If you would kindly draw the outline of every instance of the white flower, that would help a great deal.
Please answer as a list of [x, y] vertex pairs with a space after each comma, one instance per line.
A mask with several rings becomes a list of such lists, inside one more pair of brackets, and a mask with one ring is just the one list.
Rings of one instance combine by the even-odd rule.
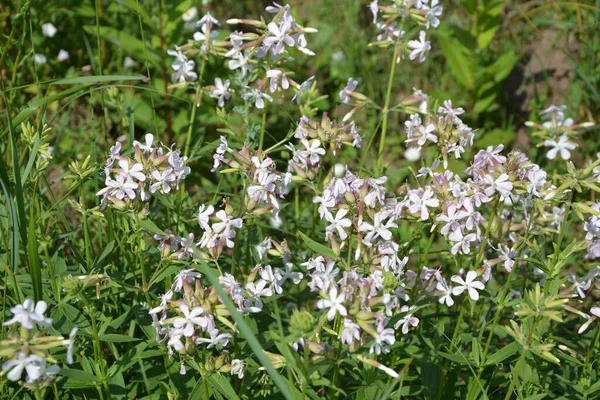
[[193, 60], [189, 60], [177, 47], [176, 50], [168, 50], [167, 53], [172, 56], [176, 57], [176, 61], [172, 65], [173, 70], [176, 71], [172, 74], [171, 81], [176, 82], [183, 83], [187, 81], [195, 81], [197, 78], [197, 74], [193, 70], [195, 66], [195, 62]]
[[69, 53], [65, 50], [61, 49], [58, 54], [57, 57], [57, 61], [61, 62], [65, 61], [69, 59]]
[[208, 326], [209, 320], [205, 317], [201, 315], [204, 314], [204, 309], [201, 307], [195, 307], [190, 311], [188, 306], [185, 304], [181, 304], [178, 309], [183, 313], [184, 317], [175, 318], [173, 321], [173, 325], [176, 329], [180, 329], [182, 334], [187, 337], [193, 336], [195, 330], [195, 326], [199, 326], [204, 329]]
[[350, 102], [350, 95], [347, 93], [354, 91], [358, 85], [359, 81], [350, 77], [352, 78], [349, 78], [346, 85], [344, 89], [343, 89], [339, 92], [339, 96], [342, 103], [346, 104]]
[[409, 312], [417, 307], [415, 306], [408, 307], [407, 305], [401, 307], [400, 312], [407, 312], [407, 314], [402, 318], [394, 325], [394, 329], [398, 329], [402, 325], [402, 333], [407, 335], [410, 326], [415, 327], [419, 324], [419, 319], [413, 316], [413, 314]]
[[266, 287], [267, 281], [261, 279], [257, 283], [252, 282], [248, 282], [244, 288], [251, 294], [250, 298], [244, 300], [243, 303], [244, 308], [252, 312], [258, 312], [262, 311], [263, 304], [261, 298], [262, 297], [271, 297], [273, 294], [272, 289]]
[[145, 151], [143, 152], [148, 152], [152, 151], [152, 147], [154, 140], [154, 135], [150, 133], [147, 133], [144, 138], [145, 142], [145, 145], [140, 142], [136, 140], [133, 141], [133, 145], [140, 148], [140, 150]]
[[345, 294], [342, 293], [338, 295], [338, 291], [336, 287], [332, 286], [329, 292], [329, 299], [320, 299], [317, 303], [317, 307], [320, 309], [329, 309], [327, 316], [329, 321], [333, 320], [338, 312], [342, 316], [347, 316], [347, 311], [343, 304], [345, 300]]
[[418, 131], [414, 137], [418, 137], [417, 144], [421, 146], [425, 145], [427, 140], [435, 143], [439, 142], [437, 136], [431, 133], [435, 131], [435, 127], [433, 124], [429, 124], [426, 126], [419, 126]]
[[293, 38], [287, 34], [291, 27], [290, 21], [286, 20], [282, 20], [279, 26], [273, 22], [269, 23], [267, 27], [270, 35], [265, 38], [263, 42], [267, 49], [271, 51], [273, 55], [278, 55], [283, 53], [285, 48], [284, 44], [290, 47], [293, 47], [295, 43]]
[[127, 56], [126, 56], [123, 63], [123, 67], [126, 69], [129, 69], [133, 67], [136, 63], [131, 57]]
[[235, 54], [234, 59], [229, 61], [228, 65], [229, 69], [234, 70], [240, 68], [240, 78], [243, 79], [246, 75], [249, 68], [249, 60], [248, 55], [240, 51]]
[[453, 288], [447, 284], [446, 280], [442, 278], [442, 279], [437, 282], [436, 289], [440, 291], [441, 291], [442, 295], [439, 299], [439, 303], [441, 304], [445, 304], [449, 307], [452, 307], [454, 305], [454, 301], [452, 297], [452, 292]]
[[489, 196], [493, 195], [496, 190], [502, 197], [507, 198], [509, 197], [513, 188], [513, 183], [509, 179], [509, 174], [503, 173], [494, 180], [491, 175], [486, 175], [485, 180], [490, 186], [485, 190], [485, 194]]
[[234, 359], [231, 363], [231, 372], [230, 370], [231, 375], [237, 375], [239, 379], [242, 379], [244, 376], [245, 365], [243, 360], [238, 359]]
[[130, 167], [128, 159], [121, 159], [118, 163], [122, 170], [123, 170], [122, 174], [130, 181], [136, 179], [139, 181], [145, 181], [146, 177], [141, 171], [143, 171], [143, 166], [141, 163], [137, 163]]
[[414, 49], [410, 52], [409, 57], [413, 61], [418, 55], [420, 63], [424, 62], [426, 56], [426, 52], [430, 50], [431, 46], [430, 42], [425, 40], [426, 39], [426, 35], [425, 31], [420, 31], [419, 36], [419, 40], [411, 40], [407, 43], [409, 48]]
[[73, 355], [75, 343], [74, 340], [75, 336], [79, 329], [75, 327], [70, 331], [69, 336], [69, 338], [66, 343], [68, 347], [67, 350], [66, 360], [67, 364], [72, 364], [73, 362]]
[[195, 32], [193, 36], [194, 40], [197, 42], [205, 42], [211, 43], [213, 39], [217, 36], [218, 36], [218, 31], [212, 30], [210, 30], [210, 28], [208, 24], [202, 24], [200, 30], [201, 28], [201, 32]]
[[471, 233], [464, 236], [460, 228], [460, 227], [453, 231], [448, 235], [448, 239], [455, 243], [451, 249], [451, 254], [457, 254], [461, 249], [463, 254], [470, 254], [470, 243], [477, 241], [477, 236], [475, 233]]
[[51, 23], [44, 23], [46, 24], [42, 24], [41, 29], [42, 27], [42, 33], [43, 35], [51, 38], [54, 37], [57, 32], [57, 30], [55, 26]]
[[216, 216], [221, 222], [214, 223], [212, 227], [215, 232], [227, 238], [231, 238], [235, 237], [235, 231], [231, 228], [234, 227], [240, 229], [243, 222], [241, 218], [235, 218], [231, 216], [228, 216], [224, 210], [221, 210], [216, 213]]
[[381, 352], [385, 353], [389, 353], [389, 349], [387, 346], [395, 343], [395, 331], [391, 328], [387, 328], [380, 331], [375, 339], [375, 340], [368, 353], [374, 353], [378, 356]]
[[38, 53], [37, 53], [35, 54], [34, 55], [34, 60], [36, 64], [46, 64], [47, 60], [46, 56], [42, 54]]
[[330, 218], [326, 219], [331, 223], [326, 229], [329, 234], [333, 233], [334, 229], [337, 231], [341, 240], [345, 240], [348, 236], [344, 229], [350, 227], [352, 224], [351, 220], [347, 218], [344, 218], [348, 211], [347, 209], [341, 209], [337, 211], [335, 218]]
[[300, 152], [305, 159], [309, 160], [312, 165], [316, 165], [320, 162], [320, 157], [326, 154], [326, 151], [320, 147], [321, 143], [319, 139], [314, 139], [310, 142], [306, 139], [301, 139], [302, 144], [304, 145], [305, 149], [304, 151]]
[[278, 69], [267, 70], [266, 76], [270, 79], [269, 89], [272, 94], [278, 89], [280, 78], [281, 80], [281, 85], [282, 89], [287, 90], [289, 87], [290, 83], [287, 77], [282, 70]]
[[404, 153], [404, 156], [408, 161], [413, 162], [417, 161], [421, 159], [421, 153], [418, 147], [408, 147]]
[[34, 363], [42, 357], [35, 355], [30, 355], [28, 356], [18, 351], [16, 360], [9, 360], [3, 363], [2, 367], [3, 371], [11, 370], [7, 374], [7, 378], [12, 381], [18, 381], [21, 377], [24, 368], [27, 372], [28, 378], [32, 380], [39, 378], [40, 374], [39, 367]]
[[116, 176], [116, 180], [112, 180], [108, 176], [105, 182], [107, 187], [99, 191], [96, 195], [102, 195], [106, 193], [109, 195], [121, 200], [126, 196], [131, 200], [135, 199], [136, 195], [133, 189], [137, 189], [140, 186], [136, 183], [128, 180], [127, 182], [124, 176], [120, 174]]
[[439, 207], [439, 200], [434, 197], [434, 193], [431, 189], [427, 188], [424, 192], [422, 189], [412, 191], [409, 195], [409, 202], [410, 200], [409, 210], [412, 214], [416, 214], [420, 213], [421, 220], [426, 220], [429, 218], [429, 214], [428, 207]]
[[26, 299], [22, 305], [18, 305], [9, 309], [13, 315], [13, 318], [1, 325], [6, 326], [14, 324], [18, 322], [25, 328], [29, 330], [33, 329], [35, 323], [46, 328], [52, 325], [52, 319], [43, 317], [47, 307], [47, 303], [44, 301], [40, 301], [36, 303], [31, 299]]
[[195, 280], [201, 277], [200, 273], [193, 269], [187, 269], [179, 272], [175, 278], [172, 288], [175, 292], [179, 292], [183, 289], [184, 283], [191, 285], [193, 284]]
[[461, 295], [466, 289], [469, 295], [472, 300], [477, 301], [479, 298], [479, 294], [477, 290], [483, 290], [485, 287], [483, 283], [479, 281], [476, 281], [477, 275], [477, 271], [469, 271], [467, 274], [465, 279], [457, 275], [451, 277], [451, 280], [459, 285], [452, 289], [452, 294], [456, 296]]
[[165, 194], [170, 192], [172, 187], [172, 183], [176, 181], [176, 177], [173, 173], [173, 168], [167, 168], [160, 172], [156, 169], [151, 172], [152, 180], [153, 178], [154, 182], [150, 187], [150, 192], [153, 193], [160, 188]]
[[330, 190], [325, 190], [322, 196], [317, 196], [313, 197], [313, 203], [319, 203], [318, 211], [321, 219], [325, 219], [329, 220], [332, 216], [330, 208], [334, 207], [336, 202], [334, 197], [332, 197]]
[[231, 97], [231, 91], [229, 90], [230, 82], [231, 81], [227, 80], [223, 83], [222, 79], [217, 77], [215, 80], [215, 87], [210, 90], [210, 98], [218, 98], [218, 106], [222, 108], [224, 106], [224, 102]]
[[576, 148], [576, 144], [569, 142], [568, 136], [564, 133], [558, 140], [558, 142], [554, 140], [548, 140], [544, 141], [544, 146], [549, 147], [553, 147], [547, 152], [546, 156], [548, 159], [553, 160], [559, 152], [562, 159], [566, 160], [570, 159], [570, 150], [574, 150]]
[[382, 211], [375, 214], [374, 221], [373, 225], [370, 224], [364, 221], [359, 225], [358, 230], [362, 232], [368, 232], [366, 236], [365, 235], [364, 240], [368, 245], [375, 239], [379, 237], [386, 241], [392, 239], [392, 234], [389, 228], [397, 228], [398, 226], [391, 218], [384, 224], [384, 220], [390, 216], [389, 212]]
[[315, 78], [315, 76], [311, 76], [299, 85], [296, 87], [298, 91], [295, 94], [292, 99], [292, 101], [295, 101], [299, 106], [301, 103], [301, 98], [302, 94], [310, 88]]
[[547, 175], [545, 171], [539, 168], [528, 172], [527, 177], [530, 182], [527, 186], [527, 192], [532, 194], [538, 197], [542, 197], [539, 191], [546, 183], [546, 179]]
[[445, 105], [443, 107], [438, 107], [438, 113], [446, 114], [445, 119], [446, 122], [450, 122], [454, 120], [456, 116], [460, 115], [464, 113], [464, 111], [461, 107], [454, 109], [452, 106], [452, 101], [450, 100], [445, 100], [443, 104]]
[[206, 206], [204, 204], [199, 207], [198, 219], [199, 223], [203, 230], [207, 231], [211, 231], [211, 228], [209, 224], [208, 224], [210, 216], [212, 215], [214, 211], [214, 207], [211, 205]]
[[197, 344], [203, 343], [207, 343], [207, 349], [209, 349], [216, 346], [216, 345], [220, 345], [224, 347], [228, 345], [230, 337], [232, 339], [232, 335], [227, 333], [219, 334], [219, 330], [215, 328], [208, 331], [210, 338], [206, 338], [200, 337], [195, 340]]
[[341, 343], [344, 343], [350, 345], [354, 342], [354, 340], [360, 341], [360, 327], [349, 319], [344, 318], [344, 328], [341, 334]]
[[190, 22], [194, 20], [197, 16], [198, 15], [198, 11], [197, 7], [194, 6], [190, 8], [182, 14], [182, 18], [184, 22]]
[[278, 284], [282, 286], [284, 282], [289, 279], [296, 285], [302, 280], [303, 276], [302, 272], [293, 272], [293, 263], [285, 263], [285, 270], [278, 268], [275, 269], [275, 274], [279, 276]]
[[197, 20], [196, 26], [199, 27], [207, 24], [211, 26], [214, 24], [216, 25], [220, 25], [220, 24], [217, 19], [212, 16], [208, 11], [198, 22]]
[[268, 100], [269, 102], [273, 101], [272, 97], [264, 93], [257, 89], [246, 87], [249, 91], [243, 94], [242, 97], [245, 100], [255, 100], [255, 106], [259, 109], [264, 109], [264, 99]]

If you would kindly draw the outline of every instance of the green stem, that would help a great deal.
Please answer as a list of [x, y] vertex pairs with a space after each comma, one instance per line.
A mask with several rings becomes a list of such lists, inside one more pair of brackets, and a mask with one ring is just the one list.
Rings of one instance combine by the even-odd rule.
[[509, 388], [504, 399], [504, 400], [508, 400], [512, 397], [512, 393], [517, 382], [521, 371], [522, 365], [525, 360], [527, 354], [529, 350], [529, 344], [531, 340], [535, 327], [537, 323], [537, 320], [534, 320], [530, 329], [528, 336], [524, 345], [523, 351], [520, 356], [515, 367]]
[[[465, 307], [465, 303], [469, 300], [463, 300], [457, 321], [451, 340], [449, 348], [449, 352], [452, 353], [454, 349], [455, 345], [456, 339], [460, 330], [460, 326], [462, 323], [464, 317]], [[438, 400], [442, 397], [443, 390], [442, 390], [445, 384], [446, 377], [448, 364], [447, 360], [445, 360], [442, 367], [442, 374], [440, 380], [440, 384], [438, 394]]]
[[595, 336], [589, 349], [586, 355], [585, 365], [585, 369], [588, 369], [587, 368], [590, 363], [593, 352], [597, 345], [600, 339], [600, 323], [598, 323], [598, 326], [596, 331]]
[[500, 197], [498, 197], [495, 202], [493, 208], [492, 212], [485, 231], [484, 238], [481, 244], [475, 263], [472, 268], [473, 269], [478, 268], [482, 260], [485, 246], [489, 238], [494, 219], [496, 217], [496, 213], [499, 205]]
[[91, 243], [89, 231], [89, 226], [87, 216], [87, 211], [85, 207], [85, 202], [83, 188], [83, 181], [80, 186], [81, 188], [81, 192], [80, 203], [82, 208], [84, 235], [84, 241], [86, 260], [87, 266], [86, 270], [88, 274], [91, 273], [92, 262], [91, 247]]
[[377, 166], [376, 170], [378, 175], [382, 173], [383, 154], [383, 150], [385, 146], [386, 135], [387, 131], [388, 116], [389, 110], [389, 105], [391, 98], [391, 94], [397, 59], [400, 48], [400, 42], [399, 38], [395, 45], [392, 62], [389, 75], [384, 106], [382, 110], [382, 115], [383, 113], [380, 141], [378, 152]]
[[[236, 266], [237, 258], [237, 254], [239, 238], [241, 236], [238, 231], [234, 240], [234, 246], [232, 254], [231, 270], [230, 273], [235, 276], [234, 271]], [[245, 205], [247, 186], [247, 180], [245, 180], [241, 197], [240, 208], [238, 213], [237, 218], [241, 218], [245, 210]]]
[[569, 215], [571, 210], [571, 206], [573, 198], [573, 189], [569, 193], [562, 224], [556, 244], [554, 253], [552, 257], [552, 266], [547, 280], [544, 286], [544, 295], [548, 295], [551, 286], [555, 276], [556, 276], [558, 271], [554, 270], [558, 261], [558, 259], [561, 253], [561, 247], [564, 236], [567, 229], [566, 228]]
[[[497, 324], [504, 307], [504, 303], [509, 290], [512, 277], [517, 267], [517, 263], [515, 263], [508, 276], [506, 284], [503, 286], [499, 304], [495, 314], [492, 326], [481, 359], [481, 365], [484, 365], [487, 357]], [[532, 223], [535, 218], [535, 209], [533, 209], [527, 226], [524, 242], [517, 255], [517, 259], [520, 259], [524, 250], [527, 245], [527, 242], [530, 236]], [[479, 368], [478, 378], [481, 376], [482, 368]]]
[[264, 141], [264, 136], [266, 128], [266, 121], [267, 109], [267, 105], [265, 102], [265, 105], [263, 109], [261, 126], [261, 130], [259, 140], [259, 150], [262, 150]]

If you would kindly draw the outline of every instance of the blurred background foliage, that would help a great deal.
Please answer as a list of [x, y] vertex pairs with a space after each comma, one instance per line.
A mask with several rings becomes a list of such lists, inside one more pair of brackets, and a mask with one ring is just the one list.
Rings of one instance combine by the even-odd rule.
[[[52, 125], [57, 156], [54, 165], [64, 165], [71, 160], [92, 153], [95, 159], [107, 149], [106, 138], [111, 142], [122, 135], [140, 136], [145, 132], [155, 132], [166, 142], [173, 140], [182, 145], [188, 125], [193, 94], [169, 88], [172, 58], [166, 55], [166, 49], [186, 43], [195, 30], [185, 26], [182, 14], [192, 6], [197, 6], [199, 17], [208, 11], [222, 22], [218, 38], [225, 39], [232, 29], [224, 21], [234, 17], [259, 18], [269, 1], [208, 0], [172, 2], [163, 0], [75, 1], [57, 0], [38, 8], [31, 3], [13, 1], [0, 4], [0, 81], [11, 106], [16, 126], [19, 112]], [[476, 148], [502, 143], [530, 151], [530, 142], [523, 123], [551, 104], [566, 104], [575, 120], [593, 120], [600, 107], [600, 0], [576, 1], [454, 0], [444, 2], [444, 19], [432, 40], [432, 51], [424, 64], [401, 63], [392, 91], [399, 101], [415, 87], [439, 100], [449, 99], [466, 110], [465, 122], [479, 130]], [[350, 76], [360, 80], [358, 90], [382, 104], [390, 63], [389, 51], [367, 46], [377, 36], [365, 1], [354, 0], [297, 0], [289, 2], [303, 25], [317, 28], [319, 33], [310, 37], [310, 47], [318, 55], [298, 59], [303, 76], [293, 76], [300, 82], [312, 75], [316, 75], [319, 93], [334, 94], [315, 104], [322, 111], [339, 118], [350, 110], [340, 103], [337, 94]], [[280, 141], [300, 118], [294, 104], [276, 104], [282, 111], [269, 114], [267, 145]], [[95, 87], [46, 84], [55, 79], [101, 74], [108, 75], [144, 75], [144, 80]], [[213, 114], [200, 111], [196, 116], [194, 135], [206, 143], [217, 138], [224, 124]], [[390, 120], [390, 160], [403, 158], [404, 125], [405, 115], [397, 113]], [[379, 118], [376, 109], [359, 113], [356, 121], [366, 142], [376, 130]], [[210, 58], [204, 80], [208, 85], [227, 68], [225, 61]], [[54, 24], [59, 32], [52, 38], [42, 36], [41, 25], [47, 22]], [[585, 150], [595, 155], [599, 147], [596, 138], [584, 136]], [[256, 135], [261, 117], [256, 114], [256, 120], [239, 127]], [[56, 55], [62, 48], [71, 54], [67, 61], [59, 62]], [[35, 64], [33, 54], [44, 54], [48, 60], [45, 64]], [[0, 136], [8, 134], [6, 119], [2, 118]], [[203, 98], [203, 105], [214, 107], [214, 99]], [[133, 65], [124, 65], [127, 56], [134, 61]], [[211, 162], [208, 158], [201, 168], [208, 169]], [[204, 154], [195, 152], [196, 160]]]

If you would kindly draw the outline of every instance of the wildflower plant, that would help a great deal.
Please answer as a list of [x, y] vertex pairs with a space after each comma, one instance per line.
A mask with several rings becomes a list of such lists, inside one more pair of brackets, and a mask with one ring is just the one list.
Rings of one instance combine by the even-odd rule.
[[[206, 12], [199, 5], [183, 4], [176, 29], [159, 25], [160, 56], [145, 58], [148, 75], [152, 62], [160, 73], [165, 97], [157, 107], [152, 93], [152, 114], [168, 113], [164, 124], [150, 123], [136, 97], [120, 96], [118, 86], [100, 87], [102, 75], [82, 77], [88, 91], [101, 90], [95, 101], [118, 114], [94, 141], [93, 151], [56, 173], [56, 130], [31, 116], [35, 102], [14, 116], [7, 101], [11, 176], [4, 160], [0, 165], [3, 209], [11, 222], [9, 250], [1, 255], [6, 268], [4, 321], [0, 353], [4, 361], [0, 393], [15, 396], [25, 387], [38, 399], [51, 397], [122, 398], [329, 398], [534, 398], [576, 391], [573, 398], [593, 398], [600, 393], [598, 362], [600, 268], [594, 265], [600, 254], [600, 154], [588, 159], [585, 134], [597, 126], [591, 119], [576, 124], [565, 106], [551, 105], [525, 123], [534, 146], [527, 150], [485, 137], [467, 105], [414, 88], [403, 92], [397, 85], [401, 69], [427, 63], [436, 55], [435, 33], [447, 12], [438, 0], [374, 0], [360, 9], [373, 24], [369, 52], [387, 61], [387, 80], [379, 92], [370, 89], [367, 79], [346, 75], [333, 89], [324, 71], [299, 67], [319, 57], [320, 31], [307, 25], [290, 5], [274, 3], [253, 19]], [[39, 31], [47, 39], [59, 36], [57, 25], [45, 21]], [[140, 27], [153, 19], [137, 5]], [[140, 77], [106, 76], [104, 80], [144, 80]], [[79, 329], [82, 346], [74, 353], [75, 334]], [[57, 195], [56, 181], [66, 181], [65, 191]], [[97, 24], [98, 48], [106, 34]], [[411, 74], [402, 74], [408, 88], [413, 87]], [[123, 68], [136, 68], [136, 62], [128, 57]], [[174, 109], [182, 98], [190, 109]], [[92, 65], [102, 71], [102, 56]], [[54, 210], [64, 202], [69, 212]], [[67, 52], [58, 61], [71, 62]]]

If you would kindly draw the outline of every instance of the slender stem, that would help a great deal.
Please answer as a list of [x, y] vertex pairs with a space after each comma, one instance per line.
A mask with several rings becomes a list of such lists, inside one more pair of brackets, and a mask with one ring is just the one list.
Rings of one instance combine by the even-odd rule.
[[196, 113], [196, 109], [200, 106], [197, 103], [197, 99], [200, 94], [202, 87], [200, 83], [197, 86], [196, 90], [192, 104], [192, 109], [189, 121], [184, 151], [184, 156], [188, 157], [190, 152], [191, 139]]
[[462, 303], [457, 322], [452, 336], [449, 350], [452, 352], [455, 345], [455, 342], [457, 337], [460, 330], [460, 326], [462, 323], [464, 317], [465, 307], [466, 309], [465, 304], [466, 304], [468, 300], [464, 300]]
[[[419, 267], [418, 265], [419, 271], [417, 277], [416, 282], [419, 282], [422, 272], [424, 264], [425, 260], [426, 261], [435, 236], [432, 232], [431, 234], [428, 241], [424, 251], [419, 259]], [[414, 298], [417, 288], [418, 284], [414, 284], [409, 295], [412, 300]]]
[[[231, 271], [230, 273], [235, 276], [234, 273], [235, 268], [237, 259], [237, 254], [239, 238], [241, 236], [238, 232], [234, 240], [234, 246], [232, 254]], [[246, 193], [247, 185], [247, 180], [245, 180], [241, 197], [240, 207], [237, 218], [241, 218], [244, 212], [245, 208]]]
[[489, 238], [494, 219], [496, 217], [496, 213], [498, 208], [500, 198], [498, 197], [495, 202], [493, 208], [492, 212], [487, 224], [483, 240], [480, 247], [475, 263], [472, 268], [474, 269], [479, 267], [480, 262], [481, 264], [486, 243]]
[[517, 382], [521, 371], [522, 365], [525, 360], [527, 354], [529, 350], [529, 344], [531, 340], [533, 333], [537, 323], [537, 319], [534, 320], [530, 329], [525, 343], [523, 347], [523, 351], [515, 367], [509, 388], [504, 399], [504, 400], [508, 400], [512, 397], [512, 393]]
[[84, 242], [86, 259], [87, 267], [86, 269], [88, 273], [91, 273], [92, 262], [91, 249], [91, 244], [89, 230], [89, 226], [87, 216], [87, 211], [85, 207], [85, 203], [83, 187], [83, 182], [80, 183], [81, 191], [80, 204], [82, 208], [84, 235]]
[[[464, 316], [465, 309], [465, 305], [468, 300], [463, 300], [460, 310], [459, 314], [451, 340], [449, 348], [449, 352], [452, 353], [454, 349], [455, 345], [456, 339], [460, 330], [460, 326], [462, 323]], [[443, 391], [442, 389], [445, 384], [447, 367], [447, 360], [445, 360], [443, 364], [442, 370], [442, 374], [440, 380], [440, 384], [438, 394], [438, 399], [441, 398]]]
[[395, 46], [393, 55], [392, 64], [390, 69], [390, 73], [388, 78], [388, 82], [384, 106], [382, 110], [383, 115], [380, 142], [378, 150], [377, 169], [376, 167], [377, 174], [381, 174], [382, 170], [383, 156], [383, 150], [385, 146], [387, 127], [390, 100], [397, 59], [400, 48], [400, 40], [398, 39]]
[[549, 290], [552, 285], [551, 284], [558, 271], [554, 271], [560, 255], [562, 242], [566, 231], [567, 223], [571, 208], [573, 197], [573, 189], [569, 193], [564, 215], [559, 234], [556, 244], [554, 253], [552, 257], [550, 275], [547, 280], [544, 286], [544, 294], [547, 295]]
[[585, 365], [586, 369], [589, 364], [591, 360], [592, 355], [600, 339], [600, 323], [598, 323], [598, 326], [596, 331], [595, 336], [589, 349], [586, 355]]
[[[504, 303], [509, 290], [510, 286], [511, 279], [517, 267], [516, 262], [515, 264], [509, 273], [506, 284], [502, 287], [502, 293], [500, 297], [500, 302], [496, 311], [491, 329], [481, 358], [481, 365], [484, 365], [488, 354], [493, 336], [499, 319], [504, 307]], [[521, 256], [527, 244], [527, 242], [530, 236], [532, 223], [535, 218], [535, 209], [533, 209], [527, 227], [524, 241], [523, 245], [519, 251], [517, 257], [518, 260]], [[481, 367], [478, 376], [480, 378], [482, 369]]]
[[263, 110], [261, 128], [259, 140], [259, 150], [262, 150], [264, 141], [264, 137], [266, 126], [267, 105], [266, 103], [265, 103]]
[[[500, 300], [492, 322], [492, 326], [487, 339], [485, 347], [481, 356], [481, 360], [477, 375], [477, 381], [481, 377], [490, 348], [497, 324], [504, 308], [504, 304], [509, 290], [513, 274], [517, 267], [517, 262], [515, 264], [509, 273], [506, 284], [502, 287], [502, 292], [499, 298]], [[517, 259], [520, 259], [530, 236], [532, 223], [535, 217], [535, 208], [533, 208], [526, 230], [524, 242], [522, 246], [518, 252]], [[474, 390], [468, 400], [473, 400], [477, 394], [478, 390]]]

